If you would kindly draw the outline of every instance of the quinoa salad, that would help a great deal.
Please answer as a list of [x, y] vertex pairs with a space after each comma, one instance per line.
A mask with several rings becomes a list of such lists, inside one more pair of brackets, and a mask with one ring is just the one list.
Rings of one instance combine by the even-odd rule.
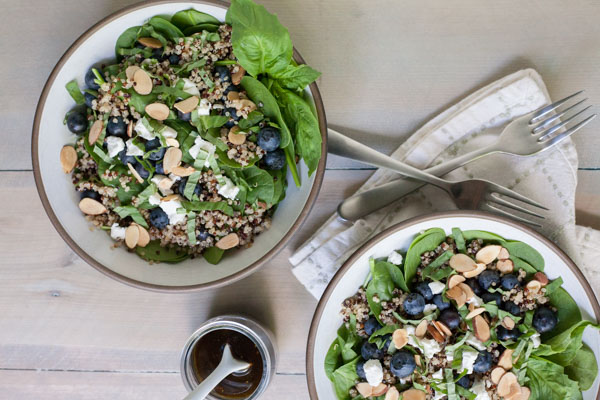
[[289, 34], [274, 15], [249, 0], [232, 0], [225, 22], [193, 9], [179, 11], [171, 17], [154, 16], [141, 26], [131, 27], [121, 34], [115, 45], [116, 64], [96, 65], [85, 74], [85, 87], [81, 88], [75, 79], [65, 87], [77, 104], [65, 117], [64, 123], [74, 135], [73, 142], [62, 147], [60, 161], [64, 172], [71, 174], [73, 184], [80, 197], [79, 208], [92, 224], [110, 234], [117, 247], [123, 245], [150, 262], [176, 262], [201, 255], [210, 263], [217, 264], [227, 250], [252, 246], [255, 236], [270, 228], [274, 211], [286, 194], [288, 171], [297, 187], [301, 185], [297, 163], [304, 162], [311, 176], [319, 165], [322, 141], [316, 111], [305, 89], [321, 74], [306, 65], [298, 65], [292, 58], [293, 47]]
[[562, 278], [550, 280], [544, 272], [544, 260], [538, 251], [523, 242], [508, 240], [490, 232], [453, 229], [450, 236], [441, 228], [432, 228], [419, 234], [405, 251], [395, 251], [385, 258], [370, 260], [370, 274], [362, 287], [342, 304], [343, 323], [325, 358], [325, 370], [334, 387], [338, 399], [419, 400], [436, 399], [467, 400], [547, 400], [582, 399], [582, 392], [592, 387], [598, 371], [594, 353], [581, 339], [587, 326], [597, 330], [600, 326], [583, 319], [577, 304], [562, 287]]

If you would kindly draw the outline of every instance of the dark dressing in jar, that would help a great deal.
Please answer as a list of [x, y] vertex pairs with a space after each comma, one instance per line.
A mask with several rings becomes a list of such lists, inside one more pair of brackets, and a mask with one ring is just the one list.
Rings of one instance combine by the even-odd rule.
[[245, 399], [252, 395], [259, 385], [263, 376], [263, 359], [257, 346], [252, 339], [242, 333], [228, 329], [218, 329], [209, 332], [200, 338], [193, 348], [191, 356], [191, 362], [197, 381], [201, 382], [209, 376], [216, 368], [221, 360], [225, 344], [229, 344], [233, 357], [252, 364], [247, 370], [231, 374], [218, 384], [211, 394], [223, 399]]

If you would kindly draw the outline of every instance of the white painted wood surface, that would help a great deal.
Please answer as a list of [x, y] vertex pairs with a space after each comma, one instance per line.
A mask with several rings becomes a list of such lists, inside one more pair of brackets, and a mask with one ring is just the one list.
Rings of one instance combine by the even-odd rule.
[[[188, 335], [207, 317], [227, 312], [246, 312], [273, 329], [279, 341], [280, 359], [277, 375], [264, 399], [308, 399], [304, 373], [304, 352], [309, 325], [316, 303], [291, 274], [287, 256], [333, 212], [338, 202], [357, 188], [373, 172], [358, 164], [331, 156], [321, 195], [309, 219], [287, 248], [256, 274], [229, 287], [195, 294], [177, 295], [159, 294], [133, 289], [104, 277], [75, 256], [54, 231], [40, 204], [31, 175], [30, 134], [34, 109], [43, 84], [55, 62], [78, 35], [102, 17], [133, 1], [103, 0], [1, 0], [0, 5], [0, 145], [0, 355], [0, 399], [180, 399], [184, 393], [178, 370], [179, 352]], [[556, 0], [522, 2], [517, 0], [483, 3], [473, 0], [455, 2], [328, 0], [280, 1], [270, 0], [262, 2], [288, 26], [297, 47], [309, 63], [324, 73], [319, 83], [330, 123], [388, 153], [431, 117], [476, 88], [519, 68], [534, 67], [542, 74], [554, 98], [579, 89], [586, 89], [593, 103], [600, 103], [600, 1], [565, 1]], [[575, 137], [580, 156], [577, 214], [578, 222], [600, 228], [600, 167], [598, 123], [593, 123]]]

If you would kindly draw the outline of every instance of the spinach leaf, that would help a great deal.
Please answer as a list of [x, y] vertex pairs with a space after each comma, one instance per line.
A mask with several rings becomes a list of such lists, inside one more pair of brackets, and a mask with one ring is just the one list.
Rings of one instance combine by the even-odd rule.
[[293, 49], [291, 40], [288, 30], [280, 23], [275, 15], [270, 13], [262, 6], [256, 4], [250, 0], [233, 0], [227, 12], [226, 19], [232, 26], [232, 33], [231, 40], [234, 54], [243, 68], [251, 75], [255, 77], [263, 73], [276, 74], [284, 71], [291, 61]]
[[387, 334], [391, 334], [396, 330], [400, 328], [400, 326], [396, 325], [387, 325], [383, 327], [374, 332], [369, 338], [368, 341], [371, 343], [375, 342], [376, 338], [387, 335]]
[[504, 238], [496, 234], [490, 232], [477, 230], [468, 230], [462, 232], [463, 236], [466, 241], [477, 239], [481, 239], [485, 241], [499, 242], [501, 243], [506, 242]]
[[120, 207], [115, 207], [113, 211], [117, 213], [121, 218], [131, 217], [136, 223], [146, 228], [149, 228], [147, 223], [137, 208], [133, 206], [118, 206]]
[[544, 271], [544, 260], [540, 253], [536, 250], [527, 244], [519, 241], [508, 241], [502, 244], [509, 252], [510, 254], [519, 258], [525, 261], [531, 265], [539, 271]]
[[582, 320], [581, 312], [577, 304], [564, 288], [558, 288], [558, 289], [549, 294], [548, 296], [552, 305], [557, 308], [557, 312], [558, 324], [552, 331], [547, 333], [542, 336], [543, 342], [563, 332]]
[[219, 263], [223, 256], [225, 252], [225, 250], [215, 247], [211, 247], [207, 249], [202, 253], [203, 258], [209, 263], [215, 265]]
[[166, 19], [159, 16], [153, 16], [147, 23], [154, 28], [158, 32], [164, 35], [164, 36], [172, 41], [176, 42], [178, 38], [184, 37], [184, 35], [178, 27], [174, 25]]
[[248, 185], [250, 190], [247, 196], [246, 201], [252, 205], [258, 198], [268, 204], [274, 204], [275, 187], [273, 179], [271, 175], [267, 171], [252, 165], [251, 167], [245, 168], [242, 172], [244, 178]]
[[115, 50], [116, 58], [119, 59], [122, 57], [121, 49], [128, 49], [134, 47], [136, 41], [138, 37], [138, 33], [142, 27], [140, 26], [135, 26], [127, 29], [119, 36], [116, 42], [115, 46]]
[[213, 128], [218, 128], [222, 126], [229, 121], [229, 116], [207, 115], [198, 115], [197, 110], [193, 110], [191, 115], [192, 119], [192, 123], [197, 127], [203, 130], [207, 130]]
[[343, 362], [347, 362], [352, 360], [357, 357], [357, 353], [358, 349], [355, 350], [356, 346], [360, 343], [361, 339], [354, 331], [354, 329], [348, 329], [344, 323], [338, 330], [337, 335], [337, 340], [340, 345], [340, 350]]
[[327, 377], [331, 380], [333, 380], [333, 373], [338, 366], [339, 361], [341, 354], [341, 348], [336, 338], [331, 345], [325, 357], [325, 370]]
[[509, 258], [513, 262], [515, 270], [519, 270], [522, 269], [528, 274], [534, 274], [539, 271], [525, 261], [513, 255], [510, 255]]
[[462, 232], [460, 228], [456, 227], [452, 228], [452, 235], [454, 239], [456, 245], [459, 252], [464, 253], [466, 252], [466, 246], [465, 239]]
[[212, 202], [194, 201], [192, 202], [183, 200], [181, 201], [182, 207], [189, 211], [202, 211], [206, 210], [213, 211], [220, 211], [229, 216], [233, 216], [234, 212], [231, 206], [224, 201]]
[[73, 81], [68, 82], [65, 86], [68, 92], [76, 103], [80, 105], [85, 103], [85, 99], [83, 94], [81, 93], [80, 89], [76, 80], [71, 80]]
[[[390, 274], [386, 265], [388, 263], [375, 262], [372, 268], [372, 278], [366, 289], [366, 294], [368, 303], [371, 310], [377, 319], [379, 320], [379, 315], [382, 309], [381, 305], [381, 301], [387, 301], [391, 300], [393, 291], [395, 287], [394, 282]], [[373, 300], [375, 294], [380, 300], [377, 302]]]
[[454, 254], [451, 250], [447, 250], [440, 255], [422, 270], [422, 276], [425, 278], [435, 273], [437, 269], [441, 267], [445, 262], [449, 261]]
[[180, 11], [174, 14], [171, 19], [171, 23], [180, 29], [183, 30], [188, 27], [201, 24], [209, 24], [220, 25], [221, 23], [219, 20], [211, 15], [198, 11], [194, 9], [190, 8], [191, 9]]
[[446, 236], [444, 231], [440, 229], [439, 231], [433, 231], [425, 236], [417, 237], [409, 249], [406, 255], [404, 265], [405, 281], [409, 286], [416, 275], [418, 267], [421, 262], [421, 255], [425, 252], [433, 250], [445, 240]]
[[568, 329], [557, 335], [545, 341], [536, 349], [532, 353], [538, 356], [543, 356], [556, 363], [563, 366], [569, 365], [575, 357], [576, 354], [582, 346], [583, 342], [582, 341], [583, 334], [586, 327], [591, 326], [597, 329], [600, 329], [600, 325], [597, 325], [590, 321], [582, 320], [573, 325]]
[[348, 391], [353, 387], [354, 387], [355, 383], [359, 378], [356, 372], [356, 365], [360, 357], [356, 357], [353, 361], [349, 362], [335, 370], [332, 374], [333, 378], [332, 379], [338, 400], [349, 400], [350, 398]]
[[565, 372], [570, 379], [578, 382], [580, 389], [583, 391], [587, 390], [591, 388], [598, 374], [598, 367], [596, 358], [593, 351], [588, 346], [584, 344], [579, 350], [569, 365], [565, 366]]
[[562, 278], [563, 277], [558, 277], [547, 285], [545, 287], [545, 292], [548, 296], [556, 290], [561, 287], [564, 282]]
[[404, 279], [402, 271], [400, 267], [394, 264], [384, 261], [376, 261], [375, 264], [385, 267], [390, 277], [396, 286], [406, 292], [410, 291], [409, 290]]
[[[183, 29], [183, 34], [187, 37], [191, 36], [197, 33], [200, 33], [204, 31], [211, 32], [215, 32], [217, 31], [219, 26], [215, 24], [207, 23], [197, 24], [199, 25], [190, 26], [188, 27]], [[216, 62], [215, 65], [219, 65]]]
[[582, 398], [579, 386], [564, 373], [563, 367], [542, 358], [533, 356], [528, 360], [527, 371], [526, 375], [529, 379], [528, 385], [531, 391], [531, 399], [550, 399], [573, 400]]
[[305, 64], [296, 66], [290, 64], [281, 72], [273, 76], [275, 77], [280, 86], [295, 91], [301, 91], [318, 78], [322, 74]]
[[287, 183], [285, 179], [287, 172], [285, 165], [282, 170], [278, 170], [274, 171], [270, 170], [267, 172], [272, 176], [274, 183], [274, 188], [273, 203], [271, 204], [276, 204], [280, 202], [285, 198], [287, 187]]
[[136, 247], [135, 252], [142, 258], [148, 261], [152, 261], [170, 263], [178, 263], [188, 258], [189, 256], [185, 250], [177, 246], [169, 247], [162, 247], [160, 244], [160, 240], [153, 240], [145, 247]]
[[239, 128], [244, 131], [256, 125], [261, 121], [265, 118], [264, 117], [263, 114], [257, 111], [253, 111], [248, 114], [247, 118], [244, 119], [240, 119], [238, 123]]

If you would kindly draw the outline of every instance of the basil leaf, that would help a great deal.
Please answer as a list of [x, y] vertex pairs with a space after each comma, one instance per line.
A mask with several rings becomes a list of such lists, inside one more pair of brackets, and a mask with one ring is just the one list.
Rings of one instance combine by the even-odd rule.
[[158, 16], [156, 16], [151, 18], [147, 23], [154, 28], [158, 32], [164, 35], [172, 41], [177, 41], [178, 38], [185, 37], [182, 31], [177, 27], [167, 20]]
[[[198, 25], [190, 26], [188, 27], [183, 29], [183, 34], [187, 37], [191, 36], [197, 33], [200, 33], [204, 31], [211, 32], [215, 32], [219, 29], [219, 25], [208, 23], [203, 23]], [[217, 61], [214, 65], [219, 65]], [[234, 62], [234, 64], [236, 63], [238, 62]]]
[[220, 211], [229, 216], [234, 216], [234, 211], [230, 205], [223, 201], [215, 202], [204, 202], [196, 201], [192, 202], [183, 200], [185, 201], [181, 201], [182, 207], [188, 211], [202, 211], [206, 210], [211, 211]]
[[561, 366], [544, 359], [533, 356], [528, 360], [527, 371], [526, 375], [529, 379], [528, 386], [531, 391], [531, 399], [581, 399], [581, 393], [578, 384], [567, 376]]
[[305, 64], [296, 66], [294, 65], [288, 65], [285, 70], [273, 76], [282, 87], [292, 90], [297, 91], [305, 90], [303, 89], [316, 80], [320, 75], [322, 74]]
[[219, 20], [211, 15], [198, 11], [194, 9], [190, 8], [191, 9], [180, 11], [174, 14], [171, 19], [171, 23], [183, 31], [185, 28], [201, 24], [209, 24], [220, 25], [221, 23]]
[[207, 249], [202, 253], [204, 259], [209, 263], [215, 265], [219, 263], [223, 256], [225, 252], [226, 251], [216, 247], [211, 247]]
[[456, 228], [452, 228], [452, 235], [454, 239], [457, 248], [459, 252], [464, 253], [466, 253], [466, 246], [465, 239], [462, 232], [460, 228], [454, 227]]
[[583, 344], [582, 339], [585, 330], [589, 325], [600, 330], [600, 325], [597, 325], [590, 321], [584, 320], [586, 321], [580, 321], [573, 325], [568, 329], [557, 335], [543, 342], [538, 348], [533, 351], [533, 354], [539, 356], [543, 356], [560, 365], [565, 366], [569, 365]]
[[197, 110], [193, 110], [191, 116], [193, 125], [205, 131], [212, 128], [218, 128], [222, 126], [229, 121], [229, 116], [207, 115], [198, 115]]
[[148, 261], [152, 261], [170, 263], [178, 263], [188, 258], [189, 254], [184, 250], [178, 246], [168, 247], [162, 247], [159, 240], [154, 240], [149, 242], [147, 246], [143, 247], [136, 247], [135, 252], [142, 258]]
[[116, 207], [112, 210], [115, 212], [122, 218], [130, 217], [138, 224], [148, 229], [148, 224], [137, 208], [129, 205], [130, 206], [122, 206]]
[[76, 80], [71, 80], [73, 81], [68, 82], [65, 86], [68, 92], [76, 103], [80, 105], [85, 103], [85, 99], [83, 94], [81, 93], [80, 89]]

